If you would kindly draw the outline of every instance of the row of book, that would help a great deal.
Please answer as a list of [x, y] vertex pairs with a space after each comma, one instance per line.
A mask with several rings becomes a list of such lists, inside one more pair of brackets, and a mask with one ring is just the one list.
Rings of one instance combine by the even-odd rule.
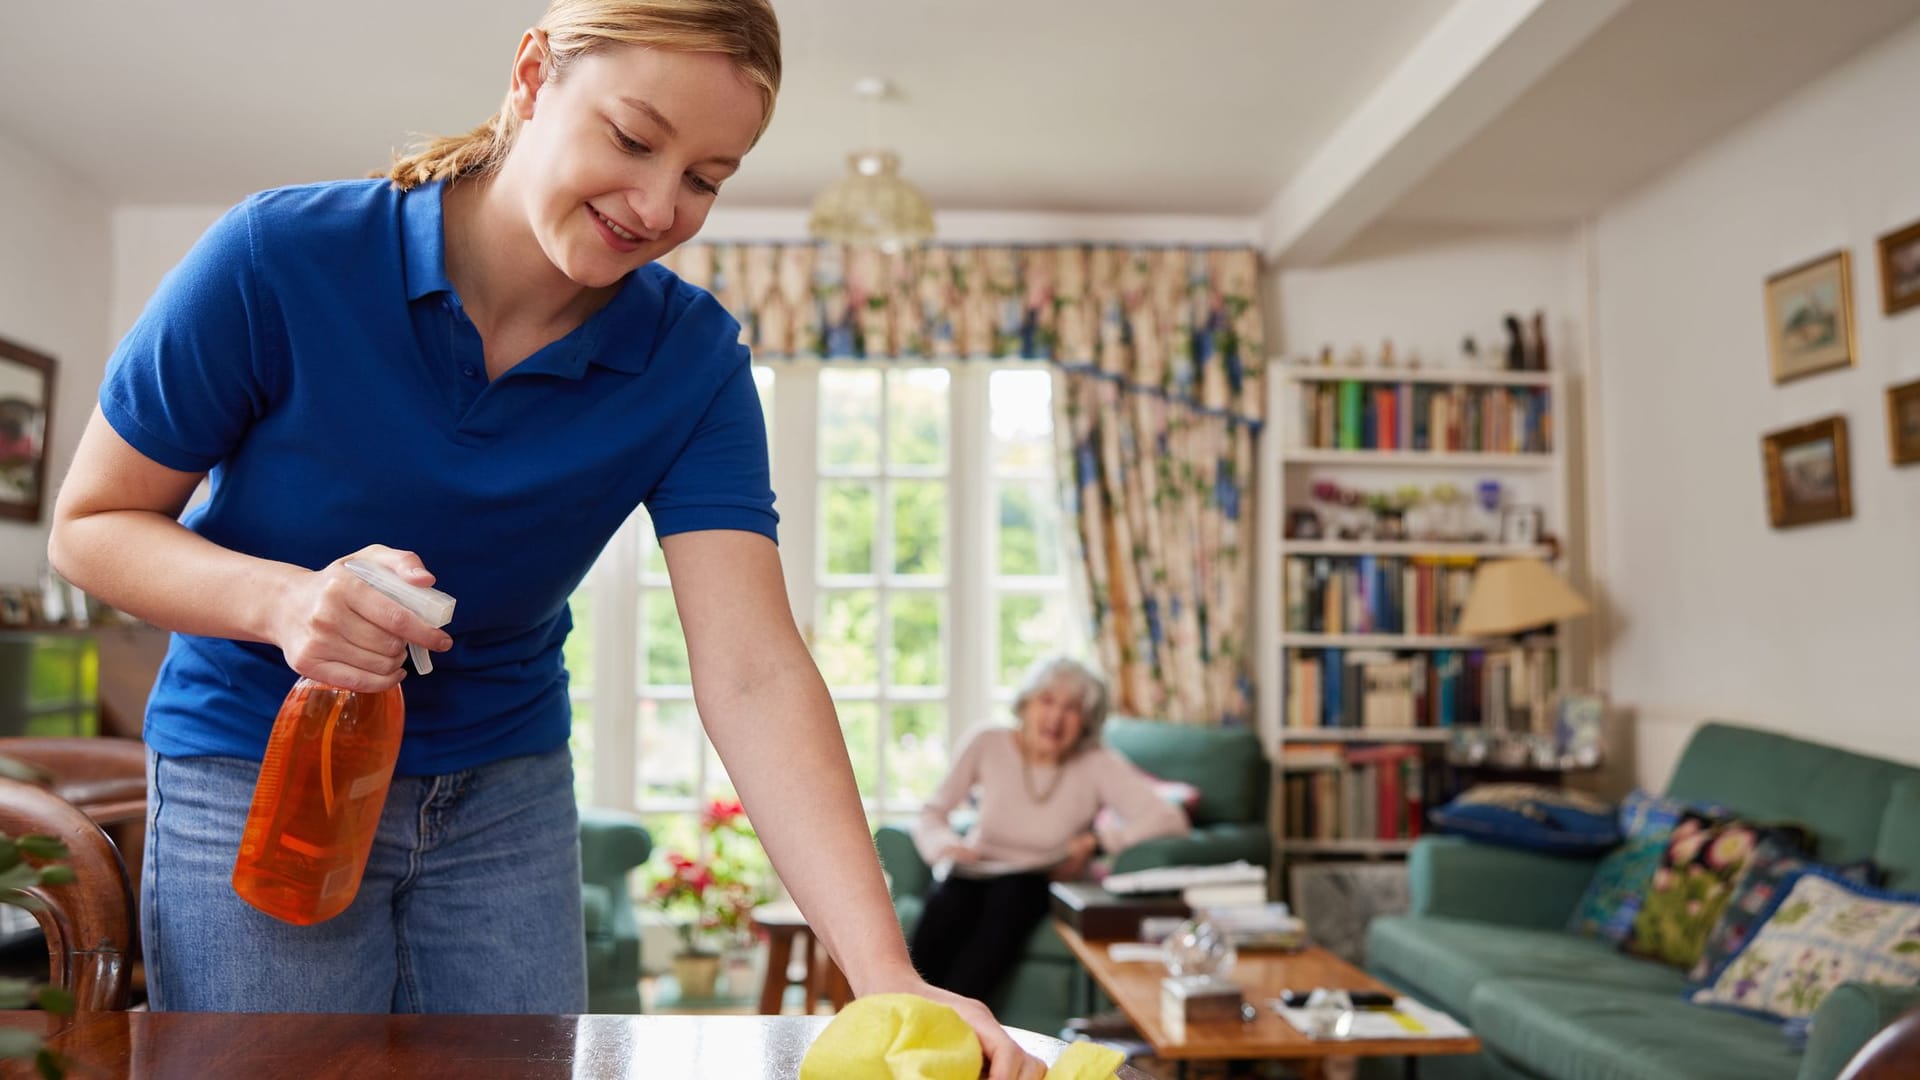
[[1511, 453], [1546, 452], [1551, 448], [1552, 430], [1548, 390], [1543, 387], [1509, 387], [1345, 380], [1312, 384], [1302, 388], [1301, 442], [1304, 446], [1322, 449]]
[[1393, 730], [1421, 727], [1442, 727], [1480, 723], [1486, 653], [1478, 651], [1438, 650], [1403, 656], [1379, 649], [1295, 649], [1288, 655], [1284, 723], [1290, 729], [1326, 728]]
[[1333, 634], [1370, 633], [1445, 635], [1457, 625], [1474, 577], [1475, 560], [1468, 556], [1365, 556], [1343, 558], [1290, 556], [1284, 562], [1287, 630], [1294, 632]]
[[1383, 649], [1292, 649], [1287, 658], [1284, 726], [1293, 730], [1334, 729], [1392, 731], [1420, 728], [1478, 726], [1490, 731], [1550, 734], [1554, 728], [1550, 705], [1560, 685], [1559, 660], [1556, 650], [1433, 650], [1404, 655]]
[[1409, 745], [1350, 746], [1313, 744], [1287, 744], [1282, 753], [1285, 839], [1320, 841], [1361, 839], [1404, 840], [1421, 836], [1426, 804], [1427, 768], [1420, 747]]

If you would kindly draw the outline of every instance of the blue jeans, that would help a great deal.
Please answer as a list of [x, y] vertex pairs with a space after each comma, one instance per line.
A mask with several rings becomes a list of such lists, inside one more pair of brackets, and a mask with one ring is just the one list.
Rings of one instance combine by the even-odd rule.
[[578, 1014], [587, 1010], [579, 837], [570, 752], [564, 748], [441, 776], [394, 778], [359, 892], [344, 913], [311, 927], [292, 926], [256, 910], [234, 893], [230, 879], [260, 764], [235, 758], [148, 756], [149, 815], [141, 900], [141, 925], [151, 1007], [157, 1010], [257, 1012], [386, 1012]]

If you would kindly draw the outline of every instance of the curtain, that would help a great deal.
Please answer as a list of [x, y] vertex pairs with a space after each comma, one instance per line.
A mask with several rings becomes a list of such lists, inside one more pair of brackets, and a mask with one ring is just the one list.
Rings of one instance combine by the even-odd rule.
[[1250, 249], [1149, 248], [1112, 246], [939, 246], [895, 254], [817, 244], [701, 244], [682, 247], [665, 261], [683, 278], [712, 292], [742, 324], [742, 339], [758, 357], [1025, 359], [1051, 362], [1061, 371], [1054, 405], [1063, 495], [1081, 549], [1093, 642], [1120, 712], [1176, 722], [1242, 724], [1251, 722], [1248, 640], [1251, 630], [1250, 526], [1255, 438], [1262, 424], [1264, 335], [1257, 303], [1258, 258]]

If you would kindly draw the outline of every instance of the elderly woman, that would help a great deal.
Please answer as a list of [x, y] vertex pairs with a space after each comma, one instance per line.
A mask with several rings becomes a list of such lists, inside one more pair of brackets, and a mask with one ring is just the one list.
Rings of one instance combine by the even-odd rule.
[[[1185, 832], [1189, 826], [1183, 810], [1158, 796], [1146, 774], [1099, 741], [1108, 697], [1101, 679], [1079, 662], [1060, 656], [1042, 661], [1029, 672], [1012, 705], [1017, 727], [986, 727], [970, 735], [947, 778], [923, 808], [914, 837], [924, 859], [947, 873], [929, 895], [909, 949], [921, 976], [935, 986], [976, 997], [988, 995], [1017, 962], [1027, 939], [1048, 908], [1048, 881], [1079, 878], [1097, 851], [1117, 852], [1146, 839]], [[949, 814], [971, 793], [977, 793], [977, 822], [964, 839], [949, 825]]]

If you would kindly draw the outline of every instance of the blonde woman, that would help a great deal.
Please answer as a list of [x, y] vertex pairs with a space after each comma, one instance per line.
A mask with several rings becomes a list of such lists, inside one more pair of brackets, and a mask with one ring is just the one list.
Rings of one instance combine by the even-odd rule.
[[[176, 632], [148, 711], [150, 830], [141, 899], [151, 998], [161, 1010], [580, 1012], [586, 1003], [564, 640], [571, 626], [566, 599], [636, 504], [648, 507], [670, 568], [702, 717], [783, 879], [860, 992], [913, 991], [953, 1001], [983, 1037], [996, 1078], [1040, 1074], [980, 1005], [935, 992], [915, 975], [892, 918], [828, 694], [785, 609], [762, 417], [737, 325], [706, 292], [685, 285], [654, 261], [693, 236], [770, 121], [782, 69], [777, 21], [766, 0], [555, 0], [514, 52], [504, 104], [487, 123], [396, 162], [387, 177], [268, 190], [235, 206], [167, 277], [116, 352], [57, 506], [49, 554], [61, 573], [113, 604]], [[433, 674], [407, 682], [407, 734], [370, 865], [352, 907], [311, 929], [283, 925], [240, 902], [227, 882], [275, 707], [298, 675], [361, 691], [395, 685], [408, 642], [440, 652]], [[341, 569], [357, 553], [459, 598], [446, 631], [426, 626]], [[211, 479], [211, 500], [178, 517], [203, 476]]]
[[[1052, 657], [1036, 663], [1013, 699], [1014, 727], [985, 727], [969, 737], [944, 782], [924, 807], [914, 832], [916, 848], [943, 878], [932, 890], [914, 931], [911, 950], [915, 964], [930, 983], [972, 997], [988, 996], [1016, 965], [1033, 930], [1047, 911], [1049, 881], [1079, 878], [1099, 850], [1115, 853], [1144, 840], [1186, 832], [1190, 825], [1182, 809], [1160, 798], [1147, 775], [1099, 739], [1107, 712], [1105, 684], [1093, 671], [1069, 657]], [[970, 795], [977, 798], [977, 820], [963, 839], [948, 818]]]

